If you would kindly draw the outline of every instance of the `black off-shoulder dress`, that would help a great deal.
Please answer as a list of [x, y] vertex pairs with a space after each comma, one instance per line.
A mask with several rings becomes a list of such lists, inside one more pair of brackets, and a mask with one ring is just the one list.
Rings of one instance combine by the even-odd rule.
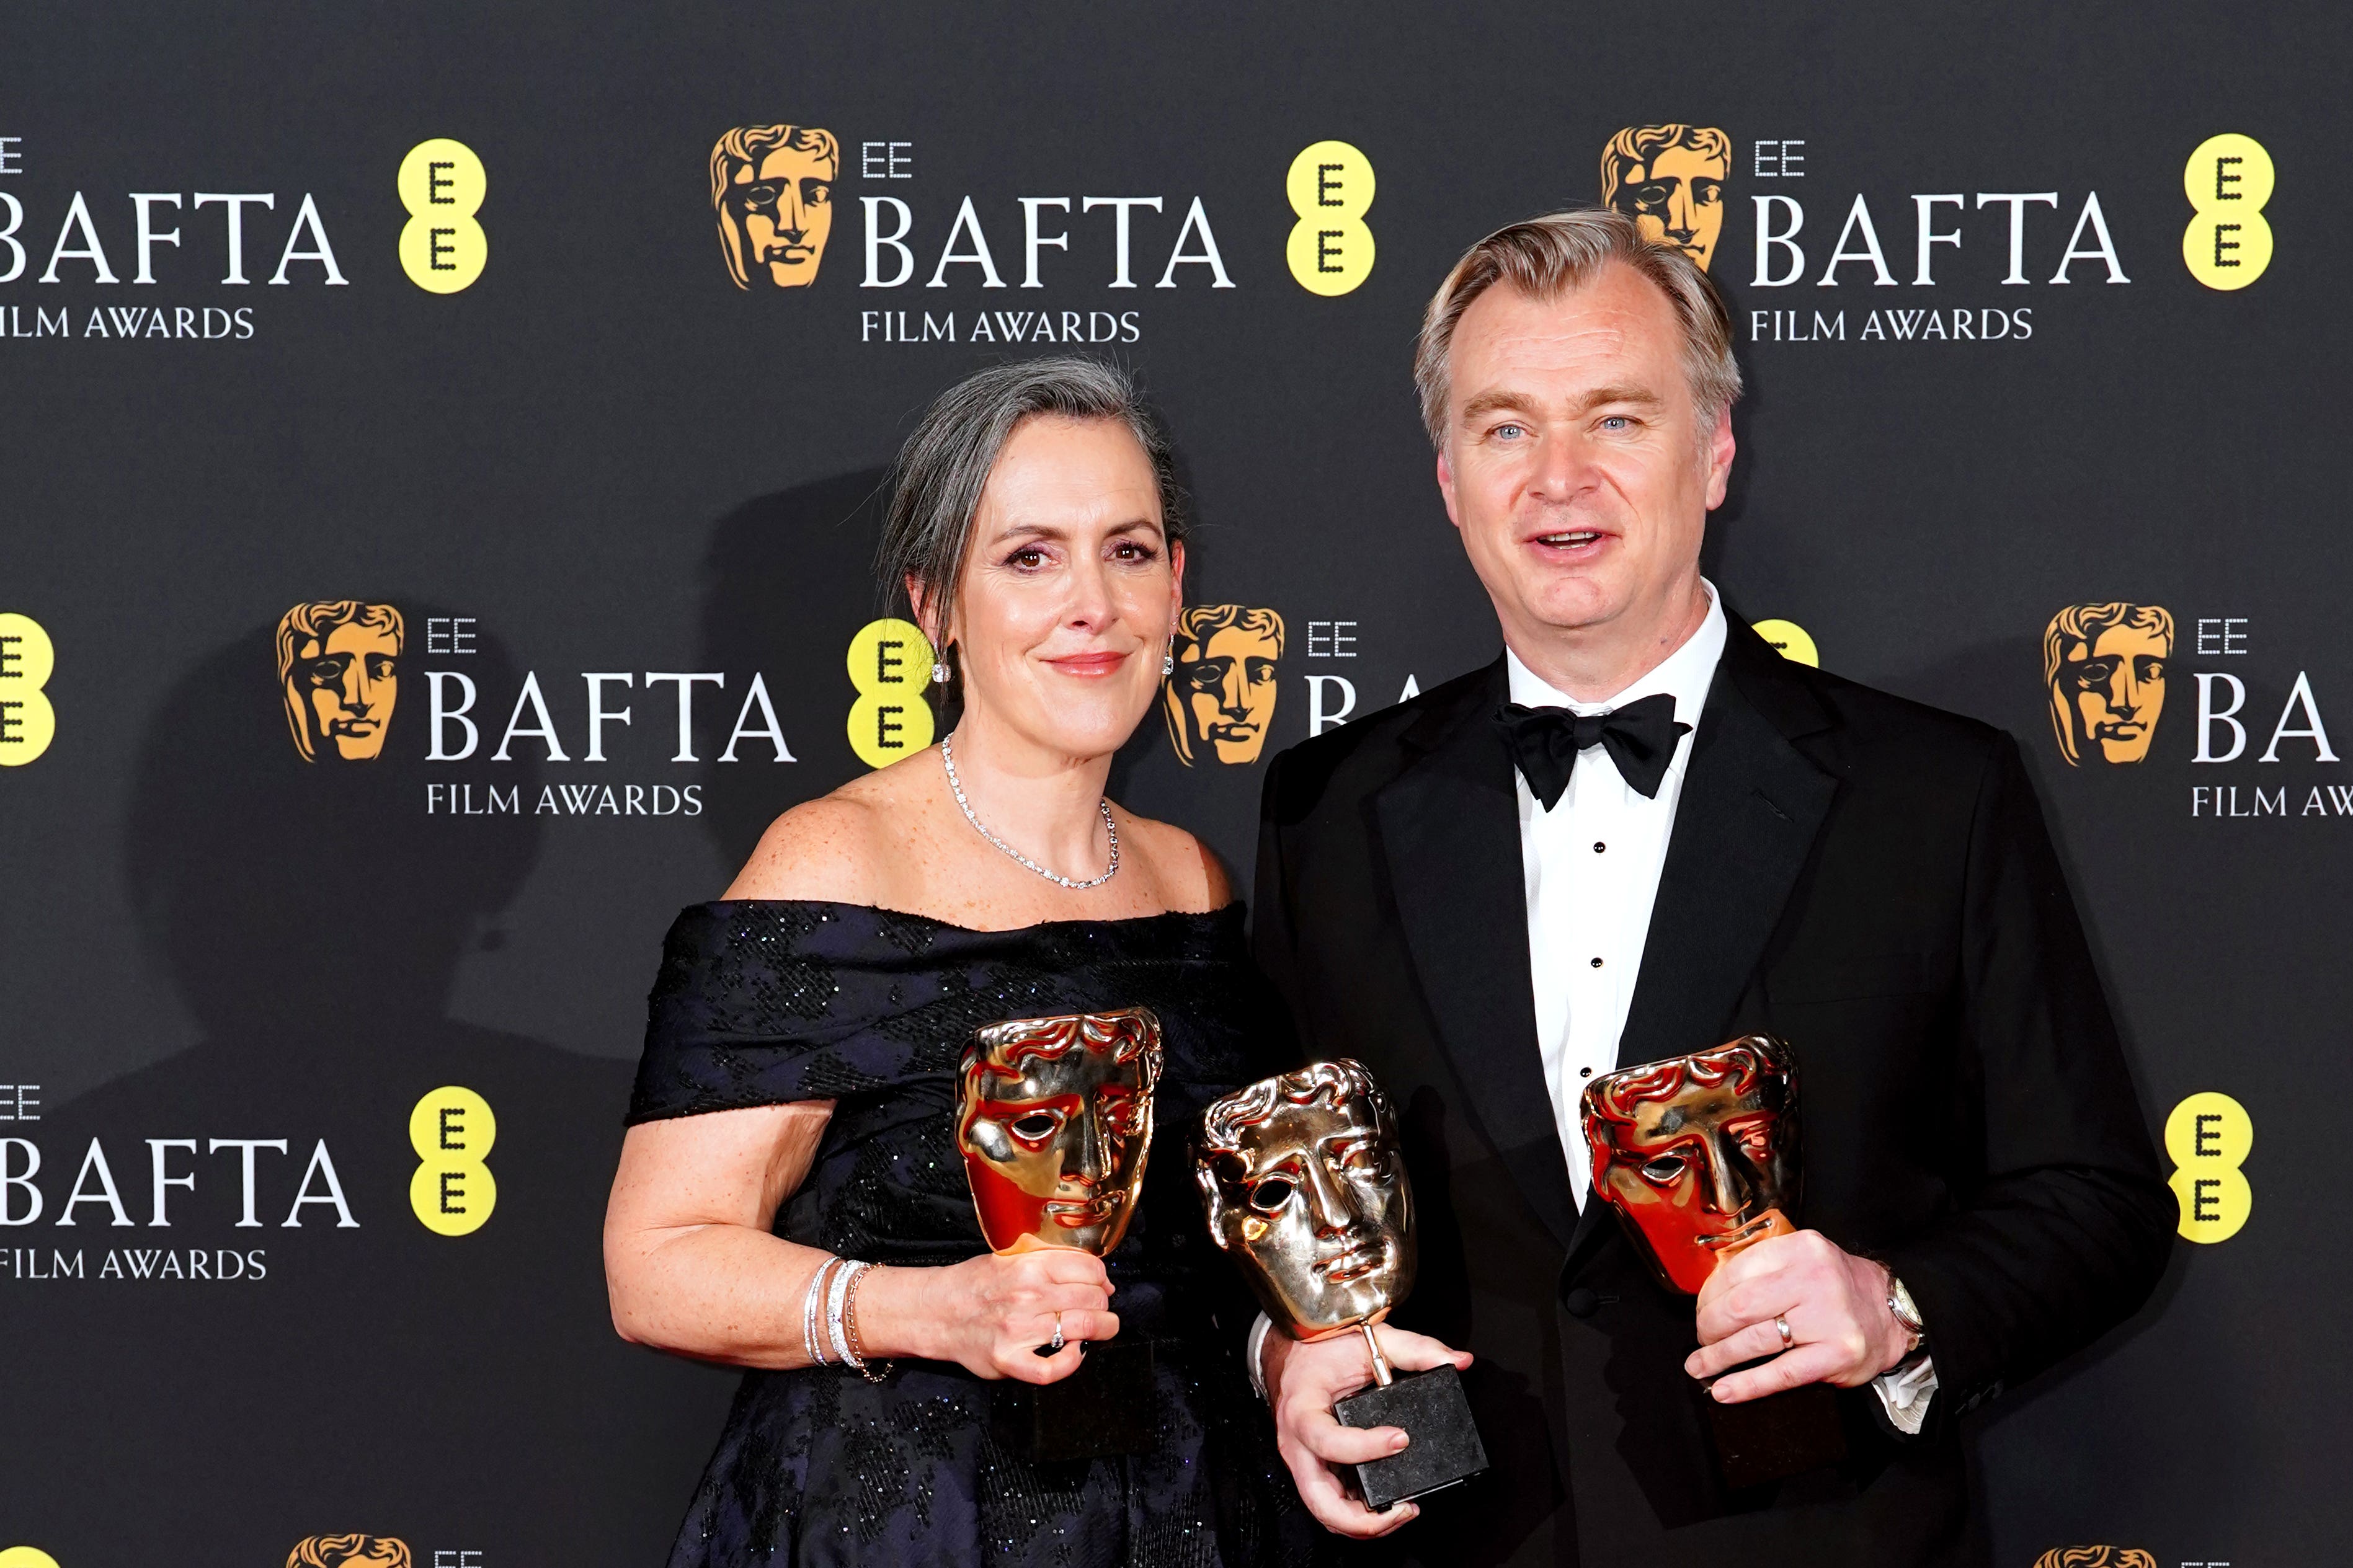
[[775, 1234], [847, 1257], [900, 1265], [948, 1265], [986, 1251], [953, 1133], [956, 1059], [974, 1027], [1005, 1018], [1147, 1005], [1163, 1020], [1165, 1061], [1143, 1203], [1124, 1241], [1107, 1261], [1122, 1336], [1153, 1340], [1158, 1447], [1147, 1455], [1032, 1465], [992, 1436], [991, 1403], [1000, 1388], [950, 1363], [898, 1361], [878, 1384], [839, 1367], [748, 1373], [670, 1556], [671, 1568], [741, 1568], [749, 1564], [1134, 1564], [1162, 1568], [1310, 1562], [1327, 1540], [1299, 1503], [1240, 1359], [1252, 1310], [1232, 1268], [1208, 1241], [1189, 1173], [1187, 1142], [1208, 1100], [1286, 1066], [1278, 1005], [1249, 964], [1239, 902], [1219, 911], [979, 931], [859, 905], [763, 900], [709, 903], [683, 910], [669, 933], [629, 1116], [632, 1122], [819, 1098], [838, 1102], [809, 1176], [776, 1215]]

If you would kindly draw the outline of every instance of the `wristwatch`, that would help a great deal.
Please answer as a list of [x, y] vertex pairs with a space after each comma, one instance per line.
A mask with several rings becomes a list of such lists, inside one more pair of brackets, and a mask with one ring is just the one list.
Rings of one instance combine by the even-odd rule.
[[1886, 1307], [1899, 1326], [1906, 1331], [1910, 1341], [1902, 1364], [1915, 1361], [1922, 1352], [1926, 1340], [1926, 1327], [1911, 1295], [1903, 1282], [1890, 1272]]

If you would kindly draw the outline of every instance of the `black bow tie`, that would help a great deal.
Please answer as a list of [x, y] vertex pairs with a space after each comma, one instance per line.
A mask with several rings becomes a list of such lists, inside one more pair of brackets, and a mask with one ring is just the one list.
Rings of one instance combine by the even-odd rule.
[[1674, 721], [1675, 700], [1670, 693], [1657, 693], [1603, 714], [1581, 715], [1562, 708], [1534, 709], [1508, 702], [1495, 713], [1495, 721], [1528, 787], [1547, 812], [1564, 794], [1579, 752], [1597, 745], [1606, 749], [1628, 785], [1647, 798], [1656, 797], [1680, 738], [1692, 726]]

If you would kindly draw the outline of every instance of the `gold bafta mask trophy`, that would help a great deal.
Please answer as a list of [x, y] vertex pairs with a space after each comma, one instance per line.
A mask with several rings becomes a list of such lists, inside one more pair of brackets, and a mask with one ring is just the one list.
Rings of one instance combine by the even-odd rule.
[[[1766, 1237], [1790, 1234], [1802, 1184], [1796, 1063], [1786, 1042], [1757, 1034], [1694, 1054], [1619, 1070], [1592, 1079], [1582, 1095], [1582, 1121], [1591, 1157], [1592, 1193], [1615, 1209], [1628, 1237], [1666, 1289], [1695, 1296], [1722, 1260]], [[1802, 1473], [1843, 1459], [1846, 1449], [1834, 1394], [1817, 1383], [1734, 1406], [1705, 1400], [1725, 1481], [1735, 1489]]]
[[1489, 1464], [1456, 1371], [1451, 1366], [1398, 1376], [1388, 1364], [1371, 1330], [1412, 1289], [1416, 1263], [1412, 1197], [1388, 1102], [1362, 1065], [1344, 1058], [1262, 1079], [1214, 1102], [1205, 1112], [1195, 1167], [1214, 1242], [1236, 1259], [1271, 1321], [1297, 1341], [1314, 1341], [1359, 1331], [1369, 1350], [1377, 1386], [1338, 1402], [1334, 1415], [1349, 1427], [1400, 1426], [1412, 1439], [1404, 1453], [1355, 1467], [1366, 1504], [1377, 1510], [1463, 1480]]
[[[1161, 1026], [1147, 1008], [1003, 1021], [977, 1029], [961, 1058], [956, 1132], [982, 1233], [999, 1256], [1059, 1246], [1107, 1257], [1124, 1237], [1141, 1194], [1154, 1125], [1152, 1099], [1162, 1069]], [[1000, 1439], [1038, 1462], [1146, 1452], [1154, 1446], [1151, 1344], [1113, 1341], [1090, 1350], [1078, 1372], [1051, 1384], [1000, 1384], [993, 1415]]]

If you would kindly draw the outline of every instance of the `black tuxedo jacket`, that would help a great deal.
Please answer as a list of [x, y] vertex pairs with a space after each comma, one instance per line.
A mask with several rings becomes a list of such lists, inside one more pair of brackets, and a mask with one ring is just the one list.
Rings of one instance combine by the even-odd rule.
[[1720, 1483], [1697, 1391], [1680, 1365], [1695, 1343], [1694, 1303], [1656, 1285], [1602, 1205], [1577, 1209], [1536, 1045], [1513, 765], [1491, 718], [1508, 692], [1504, 661], [1282, 753], [1265, 783], [1254, 945], [1312, 1055], [1364, 1060], [1396, 1101], [1420, 1223], [1419, 1285], [1397, 1319], [1475, 1354], [1466, 1383], [1494, 1470], [1425, 1502], [1423, 1518], [1369, 1553], [1428, 1563], [1905, 1563], [1978, 1561], [1956, 1418], [2117, 1323], [2154, 1288], [2176, 1223], [2088, 949], [2013, 741], [2001, 732], [1783, 659], [1736, 618], [1696, 731], [1619, 1058], [1620, 1066], [1686, 1053], [1758, 1029], [1791, 1041], [1799, 1061], [1805, 1176], [1799, 1223], [1893, 1267], [1923, 1312], [1940, 1384], [1921, 1436], [1897, 1436], [1866, 1388], [1841, 1393], [1852, 1455], [1841, 1468], [1739, 1493]]

